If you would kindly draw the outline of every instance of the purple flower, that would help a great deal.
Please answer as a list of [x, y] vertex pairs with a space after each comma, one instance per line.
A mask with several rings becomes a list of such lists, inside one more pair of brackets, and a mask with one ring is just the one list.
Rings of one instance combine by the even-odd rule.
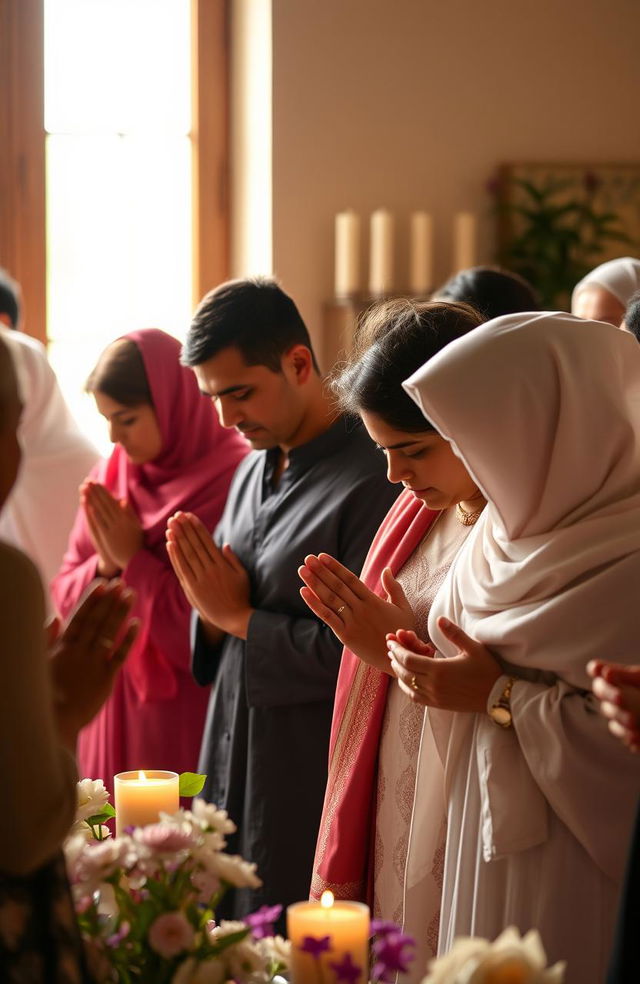
[[362, 969], [352, 961], [351, 954], [347, 952], [340, 962], [329, 963], [329, 967], [335, 972], [336, 980], [345, 984], [356, 984], [362, 973]]
[[371, 921], [371, 934], [375, 936], [382, 936], [386, 937], [390, 934], [397, 934], [401, 931], [399, 926], [393, 922], [382, 920], [377, 920], [375, 919]]
[[326, 936], [318, 938], [311, 936], [305, 936], [300, 948], [301, 952], [305, 952], [311, 954], [316, 960], [323, 953], [331, 950], [331, 940], [330, 936]]
[[115, 948], [128, 936], [130, 929], [130, 924], [125, 921], [121, 925], [118, 931], [107, 938], [105, 942], [108, 947]]
[[265, 905], [253, 913], [248, 915], [244, 920], [245, 924], [251, 928], [254, 939], [261, 939], [275, 935], [274, 924], [279, 917], [282, 911], [282, 904], [270, 907]]
[[375, 960], [372, 971], [372, 979], [384, 982], [393, 982], [397, 973], [408, 973], [409, 965], [415, 954], [405, 953], [405, 948], [416, 946], [413, 938], [396, 930], [396, 932], [389, 932], [373, 943], [372, 949]]

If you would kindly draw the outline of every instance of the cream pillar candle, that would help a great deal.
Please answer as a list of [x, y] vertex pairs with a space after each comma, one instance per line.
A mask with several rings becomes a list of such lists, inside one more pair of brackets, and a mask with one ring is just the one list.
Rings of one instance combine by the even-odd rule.
[[370, 233], [370, 259], [369, 282], [370, 294], [378, 296], [390, 293], [393, 288], [393, 264], [394, 230], [393, 216], [388, 210], [379, 209], [371, 214]]
[[[370, 919], [369, 908], [362, 903], [346, 901], [335, 901], [331, 892], [324, 892], [321, 902], [300, 902], [287, 907], [287, 932], [292, 945], [291, 962], [291, 976], [293, 984], [318, 984], [319, 979], [324, 984], [336, 984], [350, 978], [354, 984], [366, 984], [369, 979], [368, 955], [370, 931]], [[360, 970], [360, 975], [356, 977], [354, 966]]]
[[334, 284], [336, 297], [348, 297], [357, 293], [360, 288], [360, 218], [353, 210], [349, 209], [336, 215], [335, 220], [335, 273]]
[[175, 813], [179, 807], [179, 778], [177, 773], [157, 770], [122, 772], [114, 777], [114, 785], [116, 820], [116, 835], [120, 834], [129, 826], [143, 826], [158, 821], [160, 812]]
[[476, 256], [477, 247], [476, 243], [477, 229], [476, 216], [469, 212], [461, 212], [456, 214], [454, 228], [454, 257], [453, 272], [457, 273], [461, 270], [475, 266], [477, 261]]
[[411, 214], [410, 235], [410, 272], [409, 285], [413, 296], [424, 296], [433, 286], [433, 227], [431, 215], [423, 211], [418, 211]]

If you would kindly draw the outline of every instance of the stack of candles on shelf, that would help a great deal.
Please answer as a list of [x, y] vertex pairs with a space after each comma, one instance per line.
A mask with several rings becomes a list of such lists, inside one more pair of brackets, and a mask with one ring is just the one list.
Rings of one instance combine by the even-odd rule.
[[[397, 288], [408, 289], [412, 296], [425, 297], [434, 289], [433, 264], [434, 260], [432, 216], [425, 211], [414, 211], [410, 217], [410, 256], [408, 282], [396, 283], [394, 267], [395, 223], [393, 213], [381, 207], [372, 213], [370, 219], [370, 236], [368, 289], [363, 291], [360, 269], [361, 243], [361, 224], [359, 215], [351, 209], [338, 213], [335, 219], [335, 296], [339, 299], [348, 299], [367, 294], [372, 297], [383, 297], [392, 294]], [[477, 217], [471, 212], [460, 212], [455, 215], [452, 273], [473, 266], [477, 263]]]

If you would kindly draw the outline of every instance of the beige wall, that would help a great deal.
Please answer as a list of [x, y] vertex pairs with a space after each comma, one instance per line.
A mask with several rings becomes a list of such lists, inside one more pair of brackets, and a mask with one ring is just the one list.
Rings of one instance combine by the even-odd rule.
[[[433, 212], [437, 239], [436, 276], [440, 280], [449, 274], [452, 214], [458, 209], [473, 209], [483, 216], [481, 259], [491, 258], [489, 200], [483, 186], [496, 163], [511, 160], [640, 161], [639, 97], [640, 93], [640, 3], [636, 0], [273, 0], [272, 21], [273, 62], [273, 269], [296, 298], [316, 339], [321, 331], [321, 302], [331, 296], [333, 277], [333, 214], [349, 205], [364, 215], [383, 204], [397, 212], [399, 237], [406, 241], [409, 211], [421, 206]], [[407, 268], [406, 248], [398, 250], [398, 287]]]

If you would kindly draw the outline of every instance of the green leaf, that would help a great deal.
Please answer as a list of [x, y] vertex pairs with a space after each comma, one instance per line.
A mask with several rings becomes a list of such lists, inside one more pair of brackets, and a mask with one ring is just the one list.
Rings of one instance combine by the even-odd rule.
[[96, 826], [104, 824], [110, 819], [115, 816], [115, 811], [107, 804], [109, 807], [109, 812], [106, 808], [102, 811], [87, 818], [85, 822], [91, 826]]
[[250, 928], [248, 925], [245, 930], [236, 931], [218, 939], [213, 943], [211, 945], [211, 950], [210, 952], [212, 956], [218, 955], [225, 950], [246, 938], [250, 932]]
[[202, 790], [207, 777], [206, 775], [189, 772], [185, 772], [179, 775], [179, 795], [182, 797], [192, 797], [198, 795]]

